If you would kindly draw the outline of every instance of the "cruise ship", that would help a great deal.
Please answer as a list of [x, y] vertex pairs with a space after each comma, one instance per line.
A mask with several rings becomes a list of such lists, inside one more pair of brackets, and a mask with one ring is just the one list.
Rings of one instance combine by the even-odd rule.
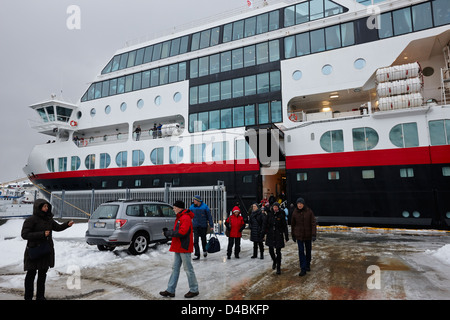
[[320, 224], [415, 227], [450, 229], [450, 0], [331, 0], [275, 1], [253, 1], [252, 7], [191, 28], [118, 50], [99, 68], [100, 72], [75, 105], [53, 98], [30, 106], [37, 114], [36, 120], [30, 121], [31, 126], [48, 137], [48, 143], [34, 146], [24, 170], [30, 180], [48, 191], [162, 187], [167, 183], [177, 186], [213, 186], [220, 180], [226, 185], [229, 209], [238, 201], [245, 208], [265, 197], [284, 195], [289, 205], [302, 196], [314, 211]]

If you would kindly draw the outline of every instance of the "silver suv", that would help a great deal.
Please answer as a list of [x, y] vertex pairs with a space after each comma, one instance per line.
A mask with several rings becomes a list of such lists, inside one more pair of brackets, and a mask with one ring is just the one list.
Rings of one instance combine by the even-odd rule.
[[100, 251], [110, 250], [114, 250], [116, 246], [125, 245], [129, 245], [129, 250], [132, 254], [137, 255], [142, 254], [146, 252], [150, 243], [161, 242], [167, 241], [163, 234], [163, 228], [172, 229], [175, 221], [176, 215], [170, 205], [165, 203], [152, 201], [126, 200], [115, 201], [107, 202], [99, 206], [91, 216], [88, 223], [88, 229], [85, 236], [86, 242], [90, 245], [96, 245]]

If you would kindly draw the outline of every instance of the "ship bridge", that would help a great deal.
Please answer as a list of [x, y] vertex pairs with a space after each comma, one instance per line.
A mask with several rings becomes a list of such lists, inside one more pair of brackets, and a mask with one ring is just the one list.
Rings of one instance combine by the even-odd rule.
[[60, 138], [66, 137], [68, 139], [71, 131], [72, 132], [77, 128], [77, 122], [75, 121], [73, 116], [78, 107], [75, 105], [65, 102], [53, 99], [36, 104], [30, 106], [30, 108], [36, 111], [39, 116], [38, 120], [29, 120], [30, 127], [41, 133]]

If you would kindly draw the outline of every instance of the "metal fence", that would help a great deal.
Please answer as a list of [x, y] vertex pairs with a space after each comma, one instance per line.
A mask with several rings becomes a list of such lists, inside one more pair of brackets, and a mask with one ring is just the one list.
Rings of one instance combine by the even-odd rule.
[[201, 199], [209, 206], [215, 224], [222, 225], [222, 221], [226, 218], [226, 189], [222, 181], [218, 181], [218, 185], [212, 186], [190, 187], [173, 187], [168, 183], [162, 188], [128, 189], [95, 190], [75, 191], [55, 191], [51, 193], [50, 202], [53, 206], [52, 210], [55, 216], [61, 218], [87, 219], [96, 209], [101, 204], [107, 201], [122, 199], [136, 199], [150, 201], [161, 201], [172, 204], [177, 200], [181, 200], [185, 202], [187, 209], [190, 205], [194, 195], [200, 195]]

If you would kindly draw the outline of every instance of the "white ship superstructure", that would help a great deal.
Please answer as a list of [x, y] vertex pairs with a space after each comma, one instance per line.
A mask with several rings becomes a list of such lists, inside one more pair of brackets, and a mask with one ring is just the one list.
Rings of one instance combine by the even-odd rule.
[[288, 204], [300, 196], [307, 199], [322, 223], [425, 226], [448, 228], [450, 219], [450, 137], [449, 76], [450, 4], [447, 0], [406, 0], [376, 1], [373, 7], [371, 0], [310, 0], [267, 3], [255, 1], [254, 8], [237, 15], [118, 50], [75, 105], [53, 99], [31, 106], [40, 116], [32, 125], [39, 131], [49, 136], [49, 143], [36, 146], [32, 152], [25, 170], [29, 178], [49, 191], [66, 190], [160, 187], [168, 182], [175, 186], [212, 185], [221, 179], [226, 184], [230, 205], [239, 202], [246, 207], [266, 196], [286, 193]]

